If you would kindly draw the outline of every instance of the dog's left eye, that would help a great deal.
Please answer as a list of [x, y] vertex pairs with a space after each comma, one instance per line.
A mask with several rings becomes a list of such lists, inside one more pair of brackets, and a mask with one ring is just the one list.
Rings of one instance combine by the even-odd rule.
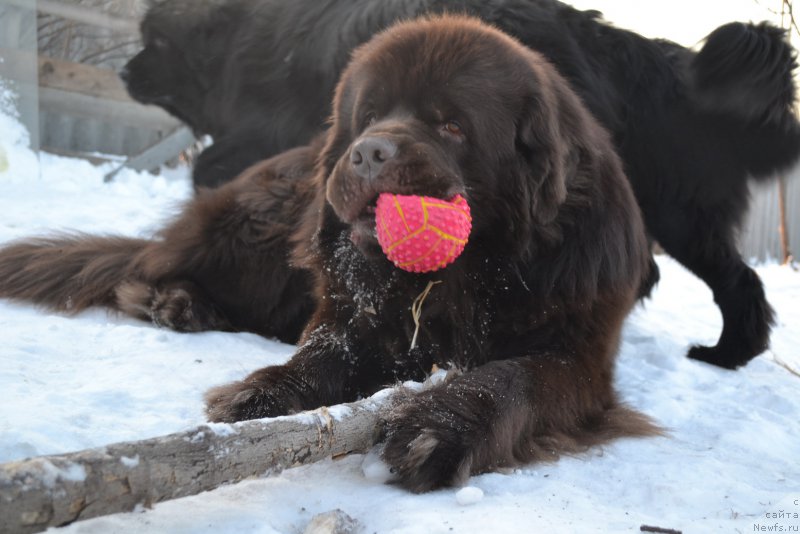
[[448, 121], [442, 125], [442, 132], [460, 138], [464, 137], [463, 127], [456, 121], [452, 120]]

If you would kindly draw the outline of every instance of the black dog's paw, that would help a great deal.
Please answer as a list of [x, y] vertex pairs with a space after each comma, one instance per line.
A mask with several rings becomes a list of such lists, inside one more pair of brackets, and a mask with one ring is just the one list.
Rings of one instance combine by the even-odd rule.
[[281, 386], [280, 379], [282, 367], [272, 367], [257, 371], [244, 380], [213, 388], [207, 392], [205, 396], [207, 417], [209, 421], [231, 423], [239, 421], [284, 415], [296, 412], [302, 409], [301, 403], [289, 388]]
[[431, 407], [406, 405], [392, 412], [385, 424], [386, 441], [382, 455], [384, 460], [398, 478], [397, 482], [411, 491], [418, 493], [429, 491], [442, 487], [462, 485], [470, 475], [471, 459], [464, 433], [459, 430], [460, 425], [455, 414], [431, 412]]
[[687, 356], [692, 359], [700, 361], [726, 369], [734, 370], [741, 365], [744, 365], [749, 360], [746, 358], [732, 358], [731, 355], [717, 347], [711, 347], [699, 345], [694, 345], [688, 352]]

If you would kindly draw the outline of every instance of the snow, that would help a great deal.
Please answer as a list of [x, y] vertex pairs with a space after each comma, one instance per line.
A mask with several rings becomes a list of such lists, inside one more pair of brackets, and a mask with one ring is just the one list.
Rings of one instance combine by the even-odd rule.
[[365, 454], [361, 463], [361, 468], [365, 478], [372, 482], [379, 483], [387, 483], [392, 481], [394, 476], [388, 465], [381, 460], [379, 447], [375, 447], [374, 449]]
[[[416, 496], [391, 484], [392, 476], [374, 452], [323, 461], [132, 512], [88, 520], [62, 529], [71, 533], [129, 532], [302, 533], [314, 516], [338, 509], [359, 521], [366, 533], [533, 532], [637, 532], [642, 524], [699, 532], [751, 532], [775, 525], [800, 531], [800, 472], [800, 379], [777, 362], [800, 370], [800, 273], [772, 263], [757, 268], [778, 318], [771, 349], [738, 372], [729, 372], [686, 359], [684, 353], [691, 343], [714, 343], [722, 323], [708, 288], [669, 258], [658, 258], [663, 278], [652, 300], [636, 310], [625, 326], [615, 383], [626, 401], [669, 428], [669, 437], [620, 441], [580, 456], [470, 478], [467, 489], [452, 488]], [[202, 395], [208, 388], [243, 376], [258, 367], [285, 362], [294, 348], [247, 333], [179, 334], [97, 309], [67, 318], [20, 303], [0, 301], [0, 462], [39, 455], [61, 453], [188, 430], [204, 423]], [[25, 132], [8, 111], [0, 114], [0, 152], [5, 154], [7, 169], [0, 168], [0, 243], [53, 230], [148, 236], [192, 194], [187, 171], [183, 168], [154, 175], [123, 170], [111, 184], [102, 182], [108, 166], [94, 167], [83, 161], [42, 154], [39, 160], [27, 148]], [[50, 476], [81, 478], [81, 472], [52, 468]], [[210, 425], [205, 432], [225, 435], [236, 430], [226, 425]], [[346, 415], [346, 408], [330, 407], [333, 418]], [[124, 465], [134, 466], [138, 458], [127, 458]]]
[[44, 487], [51, 489], [55, 488], [57, 481], [83, 482], [86, 478], [86, 473], [85, 468], [81, 465], [69, 462], [63, 467], [59, 468], [51, 462], [42, 458], [36, 463], [34, 472], [38, 471], [37, 476], [43, 483]]
[[484, 496], [484, 492], [480, 488], [472, 486], [465, 486], [456, 492], [455, 496], [457, 503], [463, 506], [471, 505], [480, 502]]
[[666, 37], [685, 46], [691, 47], [696, 45], [716, 27], [734, 20], [759, 22], [765, 20], [780, 24], [780, 0], [704, 0], [700, 3], [696, 0], [672, 0], [668, 2], [659, 2], [636, 0], [570, 0], [568, 3], [579, 9], [593, 9], [601, 11], [606, 19], [621, 28], [632, 29], [643, 35], [654, 38]]
[[123, 465], [129, 468], [133, 468], [139, 466], [139, 456], [137, 455], [133, 457], [128, 457], [123, 456], [119, 459]]

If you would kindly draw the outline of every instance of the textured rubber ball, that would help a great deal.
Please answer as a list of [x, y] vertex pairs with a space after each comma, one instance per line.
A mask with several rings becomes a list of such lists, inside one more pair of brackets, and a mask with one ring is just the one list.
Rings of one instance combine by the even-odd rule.
[[462, 252], [468, 241], [472, 223], [470, 209], [465, 199], [460, 194], [448, 201], [432, 197], [411, 195], [398, 195], [383, 193], [378, 198], [376, 210], [376, 223], [378, 240], [387, 258], [399, 268], [411, 272], [421, 273], [435, 271], [445, 267], [454, 261]]

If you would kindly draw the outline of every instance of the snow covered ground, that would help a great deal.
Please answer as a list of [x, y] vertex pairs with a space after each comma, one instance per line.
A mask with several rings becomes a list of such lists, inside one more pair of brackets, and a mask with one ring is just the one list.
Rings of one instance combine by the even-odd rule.
[[[775, 360], [800, 370], [800, 274], [787, 267], [765, 265], [758, 268], [779, 318], [771, 350], [735, 373], [687, 360], [683, 355], [691, 342], [713, 343], [720, 331], [720, 316], [705, 285], [668, 258], [659, 258], [663, 279], [652, 300], [633, 314], [626, 325], [616, 380], [624, 399], [671, 430], [668, 438], [621, 441], [588, 454], [550, 464], [473, 477], [466, 492], [454, 488], [414, 496], [375, 477], [371, 456], [355, 455], [288, 470], [278, 475], [247, 481], [196, 496], [159, 504], [152, 509], [79, 522], [62, 530], [69, 532], [301, 533], [314, 515], [339, 508], [365, 525], [364, 532], [426, 533], [607, 532], [638, 531], [643, 523], [694, 532], [800, 532], [800, 422], [800, 379]], [[241, 377], [257, 367], [282, 362], [291, 355], [293, 348], [254, 335], [222, 333], [179, 334], [97, 309], [70, 318], [0, 300], [0, 462], [91, 447], [119, 441], [141, 439], [187, 429], [204, 422], [201, 396], [208, 387]], [[112, 183], [103, 183], [104, 167], [43, 154], [39, 162], [27, 148], [25, 131], [7, 114], [0, 113], [0, 243], [56, 229], [148, 236], [191, 195], [186, 169], [155, 175], [122, 171]]]

